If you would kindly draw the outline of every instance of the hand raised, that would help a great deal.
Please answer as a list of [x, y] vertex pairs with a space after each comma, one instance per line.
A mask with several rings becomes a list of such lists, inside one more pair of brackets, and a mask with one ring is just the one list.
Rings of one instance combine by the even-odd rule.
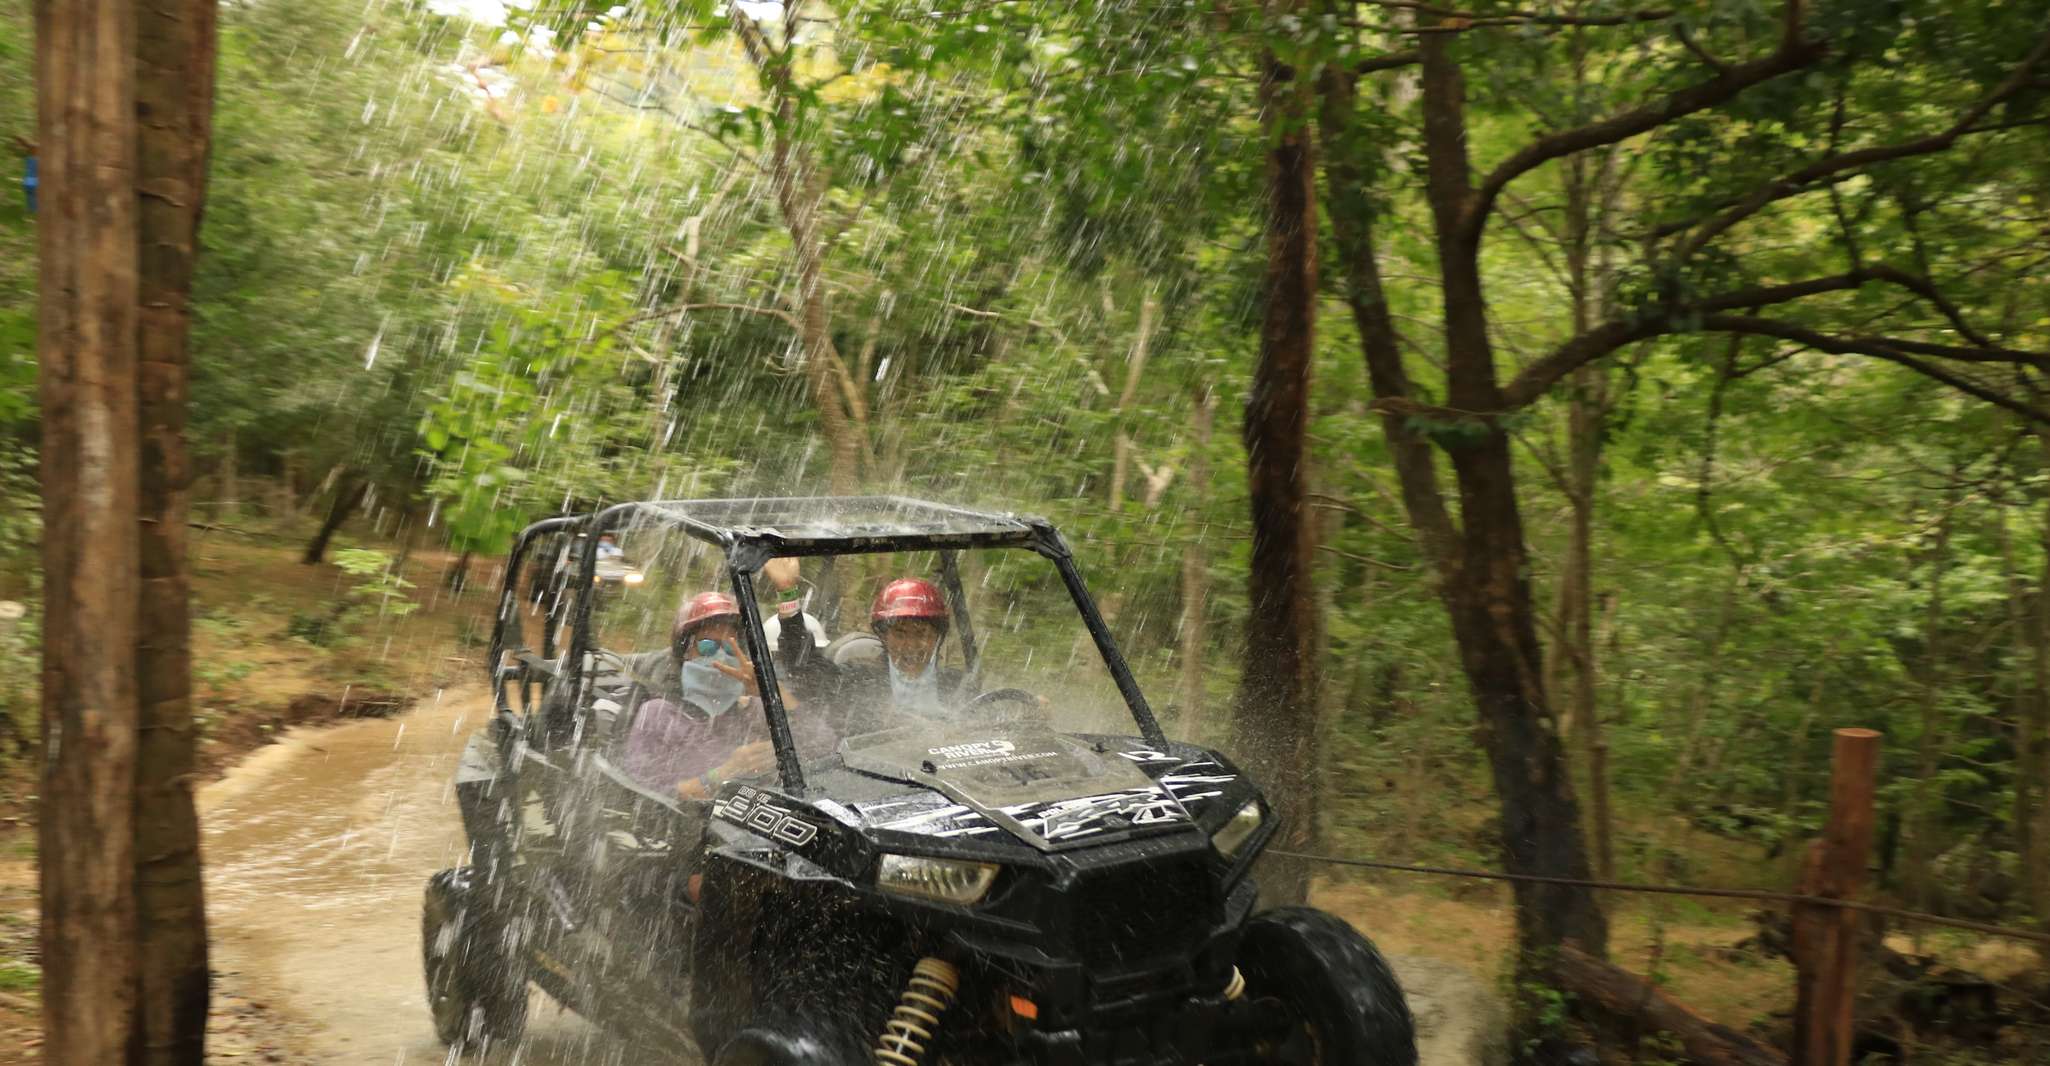
[[793, 557], [780, 557], [767, 561], [762, 568], [762, 573], [777, 590], [787, 590], [793, 588], [798, 584], [800, 573], [799, 559]]
[[735, 658], [737, 665], [732, 665], [714, 660], [710, 665], [727, 676], [741, 682], [747, 694], [756, 698], [760, 697], [759, 682], [752, 662], [740, 649], [735, 641], [727, 639], [724, 645]]

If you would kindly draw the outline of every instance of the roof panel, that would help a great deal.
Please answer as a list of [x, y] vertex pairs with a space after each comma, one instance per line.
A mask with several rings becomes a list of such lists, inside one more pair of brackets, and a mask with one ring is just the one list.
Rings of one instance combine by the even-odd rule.
[[1031, 528], [1020, 516], [981, 511], [904, 497], [869, 496], [865, 497], [800, 497], [650, 502], [644, 506], [668, 516], [735, 537], [771, 534], [785, 541], [826, 542], [898, 536], [949, 536], [1005, 538], [1030, 536]]

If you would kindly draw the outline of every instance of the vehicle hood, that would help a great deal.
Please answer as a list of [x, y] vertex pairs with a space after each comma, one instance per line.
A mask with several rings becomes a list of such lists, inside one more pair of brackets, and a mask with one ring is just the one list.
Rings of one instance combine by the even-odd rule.
[[1046, 852], [1191, 828], [1195, 819], [1179, 797], [1146, 763], [1172, 757], [1139, 749], [1139, 742], [1103, 737], [1080, 737], [1036, 728], [939, 731], [927, 729], [899, 730], [846, 739], [840, 751], [846, 766], [859, 772], [924, 787], [929, 791], [858, 805], [857, 812], [870, 827], [944, 837], [972, 837], [1004, 833]]

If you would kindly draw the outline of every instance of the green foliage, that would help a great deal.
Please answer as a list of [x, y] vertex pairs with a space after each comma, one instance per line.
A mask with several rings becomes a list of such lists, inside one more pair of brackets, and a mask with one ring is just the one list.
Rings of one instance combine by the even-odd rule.
[[296, 611], [288, 618], [284, 633], [287, 637], [319, 647], [327, 647], [334, 643], [338, 635], [337, 612], [331, 611]]
[[349, 577], [356, 579], [346, 594], [350, 605], [343, 617], [349, 619], [376, 617], [402, 617], [413, 612], [420, 605], [408, 598], [406, 590], [416, 587], [397, 572], [391, 556], [380, 551], [358, 547], [335, 551], [334, 562]]
[[31, 963], [11, 960], [0, 960], [0, 992], [19, 993], [36, 991], [40, 988], [41, 974], [40, 968]]
[[632, 286], [616, 271], [599, 271], [569, 280], [542, 299], [495, 279], [474, 263], [457, 286], [493, 311], [466, 366], [455, 372], [444, 392], [428, 401], [418, 430], [432, 475], [426, 490], [437, 502], [456, 550], [501, 553], [530, 515], [556, 501], [601, 499], [619, 492], [606, 476], [608, 460], [630, 446], [628, 439], [641, 428], [631, 393], [615, 394], [609, 387], [622, 371], [616, 354], [616, 333], [631, 313]]

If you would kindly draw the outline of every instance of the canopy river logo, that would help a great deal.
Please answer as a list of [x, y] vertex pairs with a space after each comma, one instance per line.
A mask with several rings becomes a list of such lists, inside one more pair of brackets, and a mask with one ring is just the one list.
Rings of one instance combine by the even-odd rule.
[[928, 749], [928, 754], [949, 762], [998, 757], [1010, 754], [1015, 751], [1015, 744], [1007, 740], [997, 739], [942, 746]]

